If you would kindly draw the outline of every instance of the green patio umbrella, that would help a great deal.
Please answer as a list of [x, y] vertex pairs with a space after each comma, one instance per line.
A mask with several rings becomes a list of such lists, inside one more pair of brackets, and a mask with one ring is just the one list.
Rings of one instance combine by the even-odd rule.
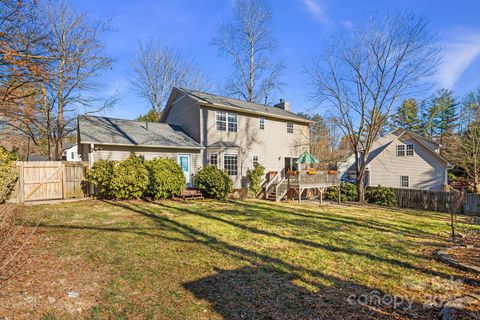
[[296, 161], [295, 163], [298, 164], [304, 164], [302, 163], [308, 164], [312, 164], [319, 163], [319, 160], [317, 159], [312, 155], [309, 152], [305, 151]]

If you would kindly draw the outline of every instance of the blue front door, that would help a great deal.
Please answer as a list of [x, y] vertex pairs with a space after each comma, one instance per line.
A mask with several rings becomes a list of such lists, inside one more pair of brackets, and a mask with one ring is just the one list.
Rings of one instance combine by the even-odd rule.
[[186, 154], [180, 154], [182, 155], [178, 155], [178, 163], [180, 166], [185, 176], [186, 182], [187, 182], [187, 186], [191, 186], [191, 170], [190, 159], [190, 155]]

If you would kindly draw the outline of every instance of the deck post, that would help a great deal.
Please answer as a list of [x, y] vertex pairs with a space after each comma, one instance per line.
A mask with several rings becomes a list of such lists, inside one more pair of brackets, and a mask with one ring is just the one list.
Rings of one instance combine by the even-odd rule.
[[338, 204], [341, 204], [341, 186], [339, 183], [338, 188]]

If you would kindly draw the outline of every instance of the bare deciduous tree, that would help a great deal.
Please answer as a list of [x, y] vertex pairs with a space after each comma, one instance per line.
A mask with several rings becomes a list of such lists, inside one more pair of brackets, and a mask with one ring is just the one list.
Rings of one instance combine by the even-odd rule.
[[479, 193], [480, 189], [480, 123], [478, 119], [476, 122], [471, 123], [467, 130], [461, 135], [452, 135], [447, 137], [445, 144], [445, 149], [446, 157], [454, 164], [462, 168], [467, 175], [470, 187], [475, 193]]
[[319, 102], [334, 107], [338, 111], [337, 120], [340, 127], [347, 138], [355, 154], [359, 201], [364, 202], [364, 180], [367, 162], [372, 145], [384, 126], [391, 112], [393, 105], [402, 97], [414, 95], [427, 89], [431, 84], [429, 80], [436, 70], [439, 60], [436, 38], [430, 33], [426, 19], [403, 11], [390, 15], [370, 17], [369, 22], [343, 37], [335, 39], [327, 53], [314, 59], [307, 71], [313, 90], [313, 95]]
[[107, 25], [100, 21], [95, 22], [90, 20], [86, 14], [78, 13], [61, 0], [57, 3], [49, 2], [43, 8], [45, 19], [45, 27], [49, 32], [49, 50], [52, 58], [49, 64], [48, 77], [46, 88], [48, 98], [44, 100], [47, 117], [54, 120], [54, 126], [49, 133], [53, 139], [55, 148], [53, 157], [57, 159], [62, 156], [64, 139], [74, 130], [72, 123], [74, 114], [81, 108], [83, 112], [97, 112], [111, 106], [115, 99], [109, 98], [105, 103], [101, 104], [93, 92], [99, 88], [99, 84], [94, 80], [99, 72], [111, 66], [111, 59], [105, 55], [104, 45], [100, 39], [107, 30]]
[[276, 41], [271, 34], [272, 16], [272, 10], [268, 0], [236, 0], [234, 7], [234, 15], [231, 21], [221, 24], [216, 35], [212, 40], [212, 44], [218, 47], [220, 54], [231, 58], [234, 68], [232, 75], [227, 81], [225, 88], [228, 94], [235, 96], [250, 102], [266, 103], [274, 90], [278, 90], [281, 86], [280, 77], [285, 67], [282, 61], [275, 61]]
[[184, 56], [180, 51], [170, 48], [162, 47], [157, 43], [151, 41], [140, 45], [135, 59], [132, 65], [133, 71], [133, 76], [130, 82], [135, 88], [139, 96], [145, 99], [149, 102], [151, 109], [159, 116], [173, 87], [187, 87], [194, 90], [205, 91], [209, 89], [209, 83], [205, 76], [193, 61]]

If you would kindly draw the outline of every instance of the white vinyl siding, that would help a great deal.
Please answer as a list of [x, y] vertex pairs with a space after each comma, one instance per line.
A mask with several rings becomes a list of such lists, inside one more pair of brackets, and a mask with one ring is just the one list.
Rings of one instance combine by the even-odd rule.
[[414, 145], [414, 153], [410, 156], [397, 156], [398, 144], [393, 144], [383, 149], [369, 165], [370, 173], [370, 177], [369, 186], [383, 186], [397, 188], [401, 188], [401, 176], [409, 176], [409, 188], [437, 191], [441, 191], [445, 182], [445, 177], [446, 163], [439, 158], [436, 154], [409, 137], [404, 137], [402, 145]]

